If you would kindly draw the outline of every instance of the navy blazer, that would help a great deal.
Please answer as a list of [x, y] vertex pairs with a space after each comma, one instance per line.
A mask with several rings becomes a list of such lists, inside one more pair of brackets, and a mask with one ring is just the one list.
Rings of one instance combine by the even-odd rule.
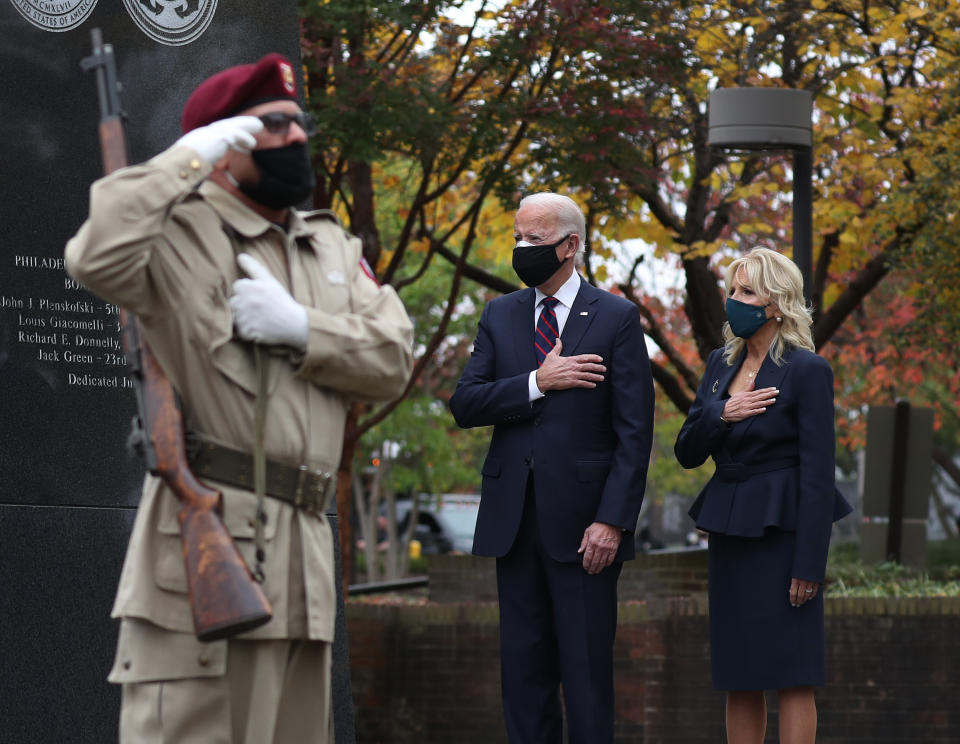
[[634, 558], [633, 535], [642, 502], [652, 441], [654, 397], [651, 371], [638, 310], [632, 302], [591, 286], [583, 279], [561, 335], [563, 356], [598, 353], [607, 369], [604, 379], [596, 387], [551, 391], [531, 404], [528, 393], [528, 374], [537, 367], [534, 349], [534, 289], [524, 289], [492, 300], [483, 311], [473, 349], [449, 406], [460, 427], [494, 426], [492, 440], [482, 470], [482, 495], [474, 537], [473, 554], [503, 557], [514, 543], [521, 519], [528, 478], [532, 470], [540, 535], [547, 553], [557, 561], [580, 562], [578, 551], [585, 529], [596, 520], [627, 529], [615, 560]]
[[716, 472], [700, 493], [689, 512], [700, 530], [747, 537], [762, 536], [768, 526], [797, 533], [792, 577], [818, 583], [823, 583], [832, 523], [852, 510], [835, 486], [835, 449], [833, 375], [830, 366], [821, 356], [801, 348], [786, 352], [781, 367], [766, 356], [756, 377], [755, 388], [778, 387], [777, 401], [763, 413], [729, 425], [720, 420], [730, 382], [743, 362], [744, 354], [730, 367], [723, 359], [723, 348], [711, 352], [696, 398], [675, 443], [675, 455], [684, 468], [698, 467], [711, 455], [716, 463]]

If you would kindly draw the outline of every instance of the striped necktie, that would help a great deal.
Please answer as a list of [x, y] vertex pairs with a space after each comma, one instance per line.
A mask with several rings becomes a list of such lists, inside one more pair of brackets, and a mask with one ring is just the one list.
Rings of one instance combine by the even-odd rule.
[[559, 335], [559, 326], [554, 307], [560, 301], [553, 297], [545, 297], [541, 302], [542, 309], [536, 324], [534, 344], [538, 367], [541, 366], [546, 356], [552, 350]]

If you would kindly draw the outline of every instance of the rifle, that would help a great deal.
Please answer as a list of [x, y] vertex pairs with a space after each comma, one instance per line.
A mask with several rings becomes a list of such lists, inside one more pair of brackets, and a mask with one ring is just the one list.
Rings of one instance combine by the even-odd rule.
[[[213, 641], [253, 629], [269, 621], [272, 616], [272, 608], [237, 548], [222, 520], [223, 500], [220, 492], [199, 482], [188, 466], [182, 415], [174, 389], [143, 336], [137, 319], [121, 307], [120, 316], [122, 343], [136, 391], [139, 415], [134, 418], [134, 430], [131, 439], [143, 453], [150, 472], [164, 480], [181, 503], [178, 514], [190, 601], [196, 635], [200, 641]], [[128, 159], [116, 68], [112, 45], [103, 43], [100, 28], [91, 30], [93, 55], [82, 60], [81, 68], [96, 72], [100, 110], [99, 134], [105, 175], [128, 164]]]

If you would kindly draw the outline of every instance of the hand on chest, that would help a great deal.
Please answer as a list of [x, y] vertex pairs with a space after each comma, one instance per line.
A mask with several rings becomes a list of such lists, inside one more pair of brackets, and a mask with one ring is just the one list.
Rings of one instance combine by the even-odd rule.
[[798, 416], [802, 405], [790, 380], [790, 376], [775, 368], [773, 375], [761, 373], [751, 380], [737, 380], [746, 376], [742, 374], [735, 376], [726, 392], [718, 390], [717, 396], [725, 400], [729, 397], [745, 391], [757, 390], [762, 391], [768, 388], [776, 388], [774, 401], [760, 412], [734, 424], [734, 443], [741, 446], [750, 441], [766, 440], [768, 442], [785, 437], [795, 437], [798, 430]]
[[349, 303], [349, 271], [335, 247], [314, 244], [304, 239], [295, 241], [291, 240], [286, 243], [278, 240], [255, 246], [256, 252], [250, 252], [283, 286], [296, 302], [308, 308], [314, 308], [333, 314], [348, 311]]

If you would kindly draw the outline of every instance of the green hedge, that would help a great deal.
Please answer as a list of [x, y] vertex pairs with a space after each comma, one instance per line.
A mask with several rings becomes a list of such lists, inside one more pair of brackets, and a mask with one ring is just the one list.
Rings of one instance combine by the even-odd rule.
[[859, 544], [853, 542], [843, 543], [832, 546], [828, 562], [826, 589], [826, 597], [857, 597], [960, 596], [960, 539], [928, 542], [928, 564], [926, 569], [922, 570], [891, 563], [865, 565], [859, 559]]

